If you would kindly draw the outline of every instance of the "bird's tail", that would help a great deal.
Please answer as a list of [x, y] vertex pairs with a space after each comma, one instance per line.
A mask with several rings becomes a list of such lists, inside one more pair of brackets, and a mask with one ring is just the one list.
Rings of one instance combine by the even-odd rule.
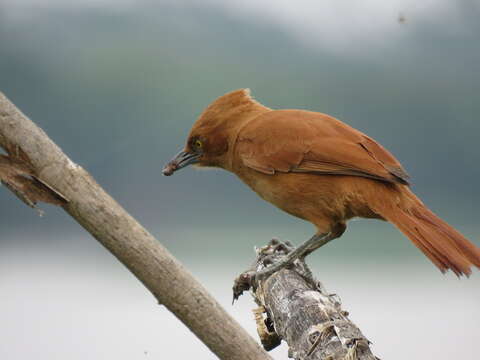
[[458, 276], [465, 275], [468, 277], [471, 273], [471, 265], [480, 268], [480, 248], [477, 247], [456, 230], [447, 223], [441, 219], [430, 210], [406, 187], [402, 187], [401, 192], [405, 201], [395, 204], [388, 204], [380, 202], [376, 207], [375, 211], [381, 215], [387, 220], [392, 223], [414, 243], [440, 270], [444, 274], [449, 268]]

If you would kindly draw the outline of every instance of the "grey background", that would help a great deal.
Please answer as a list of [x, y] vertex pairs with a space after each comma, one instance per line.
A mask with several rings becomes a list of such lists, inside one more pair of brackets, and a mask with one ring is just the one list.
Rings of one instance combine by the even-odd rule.
[[[246, 296], [233, 308], [229, 305], [231, 280], [250, 263], [255, 245], [261, 245], [274, 236], [300, 243], [313, 233], [312, 226], [272, 208], [227, 172], [183, 170], [170, 179], [161, 176], [161, 167], [182, 145], [193, 122], [207, 104], [227, 91], [248, 86], [257, 100], [272, 108], [301, 108], [328, 113], [369, 134], [393, 152], [412, 176], [414, 191], [436, 212], [479, 245], [478, 207], [480, 82], [479, 1], [438, 1], [419, 4], [413, 1], [316, 2], [248, 1], [85, 1], [72, 4], [65, 1], [4, 0], [0, 5], [0, 90], [50, 135], [74, 161], [87, 169], [100, 184], [180, 259], [255, 336], [250, 308], [254, 305]], [[192, 357], [209, 360], [214, 356], [165, 309], [161, 308], [127, 271], [61, 210], [43, 204], [46, 215], [40, 218], [3, 188], [0, 192], [0, 358], [5, 359], [74, 359]], [[373, 343], [378, 356], [386, 359], [474, 357], [480, 326], [478, 270], [471, 279], [458, 281], [452, 274], [443, 276], [390, 224], [363, 220], [351, 222], [346, 235], [310, 257], [310, 264], [332, 292], [339, 293], [353, 318]], [[274, 351], [275, 359], [287, 359], [284, 347]]]

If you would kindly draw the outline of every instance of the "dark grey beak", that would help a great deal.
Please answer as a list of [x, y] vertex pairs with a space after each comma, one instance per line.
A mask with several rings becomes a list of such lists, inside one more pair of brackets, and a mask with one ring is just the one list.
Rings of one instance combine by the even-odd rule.
[[202, 154], [180, 151], [172, 160], [165, 165], [162, 171], [163, 175], [168, 176], [172, 175], [176, 171], [180, 169], [189, 165], [197, 163], [201, 155]]

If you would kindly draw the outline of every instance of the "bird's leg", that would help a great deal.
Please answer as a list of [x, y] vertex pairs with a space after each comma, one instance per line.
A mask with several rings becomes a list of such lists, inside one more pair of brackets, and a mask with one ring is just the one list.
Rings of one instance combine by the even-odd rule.
[[282, 259], [259, 271], [258, 270], [255, 274], [256, 279], [265, 278], [278, 271], [288, 266], [293, 263], [296, 259], [303, 258], [316, 249], [322, 246], [338, 236], [333, 236], [332, 237], [333, 233], [327, 233], [325, 234], [316, 234], [308, 240], [290, 252]]
[[[325, 244], [330, 241], [341, 236], [345, 231], [346, 227], [345, 223], [338, 223], [333, 226], [331, 230], [328, 234], [329, 239], [323, 240], [322, 238], [321, 241], [315, 242], [303, 252], [303, 253], [299, 258], [303, 259], [311, 253]], [[307, 241], [308, 243], [311, 239]]]
[[[261, 254], [261, 264], [265, 267], [261, 270], [255, 272], [256, 262], [251, 269], [244, 272], [235, 279], [233, 289], [233, 299], [232, 303], [241, 296], [243, 292], [248, 290], [254, 285], [255, 281], [265, 278], [282, 269], [292, 264], [297, 259], [306, 256], [306, 253], [309, 253], [309, 249], [317, 245], [319, 241], [324, 244], [331, 240], [330, 233], [325, 234], [317, 234], [295, 249], [290, 242], [282, 243], [276, 239], [272, 239], [267, 246], [258, 250], [261, 253], [267, 250], [267, 254]], [[309, 279], [313, 279], [312, 273], [304, 275]], [[279, 254], [286, 254], [278, 261]], [[320, 246], [319, 244], [316, 248]]]
[[[261, 263], [265, 266], [262, 270], [256, 271], [252, 269], [244, 272], [235, 279], [233, 290], [233, 300], [237, 299], [245, 291], [251, 288], [255, 284], [256, 280], [264, 279], [276, 272], [291, 265], [298, 259], [303, 259], [312, 252], [332, 240], [341, 236], [347, 227], [344, 223], [338, 223], [331, 227], [329, 233], [318, 233], [296, 248], [289, 242], [282, 243], [276, 239], [272, 239], [269, 243], [267, 247], [260, 249], [260, 253], [265, 250], [269, 252], [264, 255]], [[322, 285], [316, 281], [310, 271], [306, 268], [309, 271], [302, 274], [307, 280], [319, 287]], [[278, 257], [281, 253], [286, 254], [278, 261]]]
[[336, 223], [331, 229], [330, 233], [318, 233], [290, 252], [282, 259], [255, 273], [255, 277], [258, 279], [267, 277], [276, 272], [290, 265], [297, 259], [303, 259], [312, 252], [334, 239], [340, 237], [344, 232], [347, 226], [343, 223]]

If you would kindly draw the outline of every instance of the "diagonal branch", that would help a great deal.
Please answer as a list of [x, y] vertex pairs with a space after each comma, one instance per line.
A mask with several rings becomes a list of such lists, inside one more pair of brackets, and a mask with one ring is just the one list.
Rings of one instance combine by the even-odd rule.
[[7, 152], [8, 156], [2, 155], [0, 162], [0, 178], [27, 204], [34, 206], [36, 201], [49, 201], [60, 205], [129, 269], [152, 293], [160, 303], [165, 305], [221, 359], [230, 360], [257, 360], [272, 359], [260, 347], [193, 277], [166, 249], [100, 187], [84, 169], [72, 162], [48, 136], [22, 113], [0, 92], [0, 146]]

